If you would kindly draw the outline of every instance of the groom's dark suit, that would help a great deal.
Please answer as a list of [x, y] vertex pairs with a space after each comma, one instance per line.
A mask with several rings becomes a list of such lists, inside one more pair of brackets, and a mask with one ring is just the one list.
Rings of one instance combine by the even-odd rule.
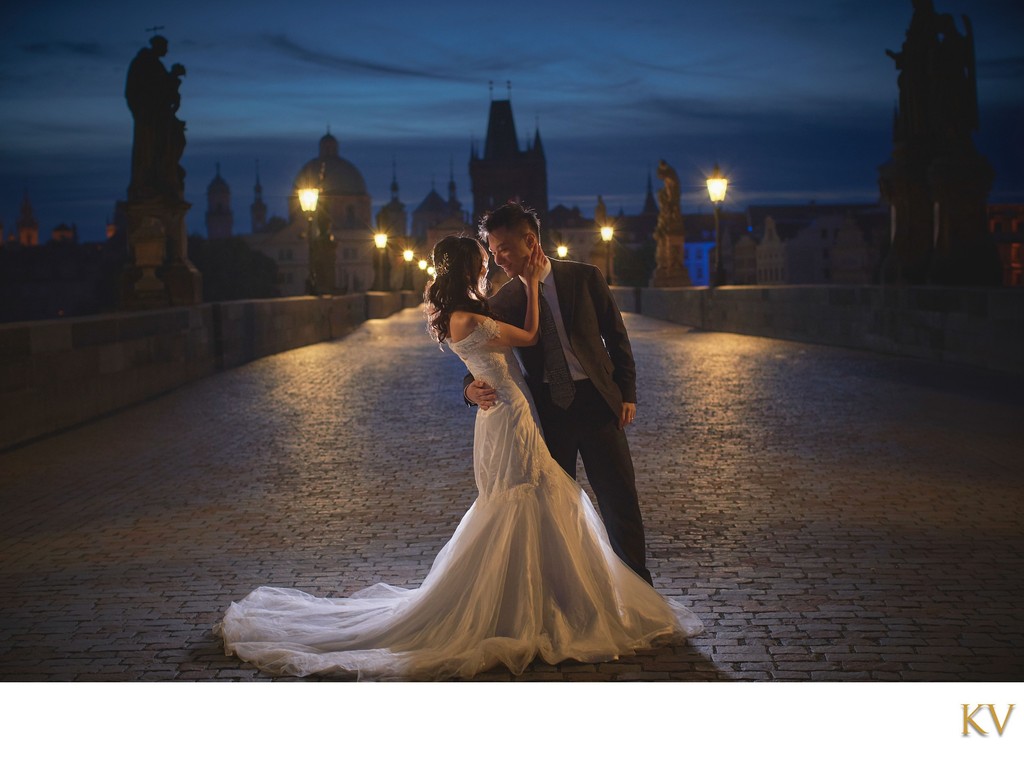
[[[587, 264], [549, 259], [563, 322], [573, 351], [589, 379], [576, 382], [576, 396], [567, 411], [552, 404], [544, 377], [544, 358], [541, 344], [517, 349], [538, 411], [547, 444], [553, 457], [571, 476], [576, 477], [577, 453], [581, 456], [612, 545], [622, 560], [650, 584], [651, 578], [646, 566], [645, 540], [635, 483], [635, 476], [625, 433], [617, 427], [623, 402], [636, 403], [635, 366], [629, 340], [618, 309], [600, 270]], [[522, 327], [525, 320], [526, 292], [522, 281], [516, 276], [487, 301], [497, 319]], [[466, 384], [473, 380], [467, 375]]]

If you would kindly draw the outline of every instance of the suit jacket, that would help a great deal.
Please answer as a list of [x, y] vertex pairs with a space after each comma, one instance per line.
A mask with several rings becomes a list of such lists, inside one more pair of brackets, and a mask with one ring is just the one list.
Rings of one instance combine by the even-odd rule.
[[[577, 262], [555, 260], [549, 258], [564, 326], [573, 350], [587, 375], [617, 418], [623, 402], [636, 403], [636, 371], [630, 343], [619, 311], [601, 271], [594, 266]], [[525, 322], [526, 290], [521, 280], [515, 276], [487, 301], [497, 319], [520, 326]], [[517, 348], [528, 384], [534, 389], [543, 382], [543, 350], [539, 343], [533, 346]]]

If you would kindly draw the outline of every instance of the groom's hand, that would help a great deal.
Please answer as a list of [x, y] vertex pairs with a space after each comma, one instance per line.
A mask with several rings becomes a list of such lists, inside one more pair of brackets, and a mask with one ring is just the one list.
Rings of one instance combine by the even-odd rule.
[[618, 428], [623, 429], [635, 420], [636, 413], [636, 404], [624, 402], [623, 401], [618, 424]]
[[471, 402], [479, 406], [481, 409], [486, 410], [493, 406], [496, 401], [496, 392], [489, 384], [481, 380], [475, 380], [466, 387], [465, 394], [466, 398]]

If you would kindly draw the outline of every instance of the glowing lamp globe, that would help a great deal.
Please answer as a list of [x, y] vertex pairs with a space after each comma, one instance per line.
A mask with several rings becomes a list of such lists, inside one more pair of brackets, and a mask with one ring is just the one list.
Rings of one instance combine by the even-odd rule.
[[721, 173], [717, 164], [716, 164], [711, 176], [708, 177], [706, 181], [708, 191], [711, 202], [716, 204], [723, 202], [726, 195], [728, 180]]
[[315, 212], [318, 203], [319, 189], [315, 188], [306, 188], [298, 190], [299, 201], [302, 211], [307, 214], [311, 214]]

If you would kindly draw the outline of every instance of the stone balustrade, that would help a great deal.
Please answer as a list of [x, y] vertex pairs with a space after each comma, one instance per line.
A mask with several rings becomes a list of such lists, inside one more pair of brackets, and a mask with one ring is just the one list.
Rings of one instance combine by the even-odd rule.
[[123, 312], [94, 316], [0, 325], [0, 450], [77, 424], [164, 393], [179, 385], [271, 354], [343, 336], [368, 318], [385, 318], [403, 308], [404, 293], [369, 293], [332, 297], [301, 297], [216, 303], [144, 312]]
[[837, 286], [759, 286], [667, 288], [612, 288], [621, 310], [703, 329], [855, 348], [1024, 374], [1024, 288], [984, 288]]
[[[0, 449], [11, 447], [156, 396], [185, 383], [278, 352], [343, 336], [368, 318], [382, 318], [422, 302], [418, 293], [375, 292], [335, 297], [304, 297], [217, 303], [147, 312], [127, 312], [87, 317], [0, 325]], [[1024, 290], [920, 287], [888, 288], [869, 286], [775, 286], [771, 287], [673, 288], [612, 288], [621, 310], [698, 328], [840, 346], [943, 361], [1024, 374]]]

